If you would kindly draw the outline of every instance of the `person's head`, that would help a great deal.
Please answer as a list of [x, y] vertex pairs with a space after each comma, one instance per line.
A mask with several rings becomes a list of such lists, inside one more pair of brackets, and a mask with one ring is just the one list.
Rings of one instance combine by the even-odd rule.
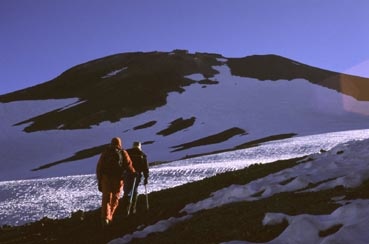
[[113, 139], [112, 137], [111, 144], [111, 145], [115, 147], [122, 148], [122, 143], [120, 138], [118, 137], [114, 137]]
[[135, 141], [134, 143], [133, 141], [133, 147], [136, 148], [140, 149], [141, 151], [141, 143], [139, 141]]

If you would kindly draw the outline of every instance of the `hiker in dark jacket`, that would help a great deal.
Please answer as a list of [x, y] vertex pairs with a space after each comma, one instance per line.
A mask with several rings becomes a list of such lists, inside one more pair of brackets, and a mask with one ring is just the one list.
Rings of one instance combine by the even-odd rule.
[[132, 207], [132, 213], [136, 213], [136, 207], [138, 196], [138, 187], [140, 183], [143, 175], [144, 180], [143, 181], [144, 185], [147, 185], [149, 176], [149, 170], [147, 158], [146, 154], [142, 150], [140, 142], [134, 142], [133, 147], [126, 150], [132, 160], [133, 166], [136, 172], [136, 182], [133, 188], [134, 178], [131, 174], [126, 174], [124, 190], [123, 202], [124, 204], [124, 208], [129, 214], [130, 208], [129, 210], [130, 205], [129, 202], [133, 192], [133, 198], [132, 196], [133, 201], [131, 205]]
[[103, 227], [104, 226], [108, 225], [112, 222], [115, 210], [117, 209], [119, 202], [120, 195], [122, 191], [124, 183], [123, 180], [123, 175], [124, 171], [127, 171], [134, 175], [136, 173], [132, 165], [132, 162], [128, 154], [122, 147], [121, 139], [118, 137], [116, 137], [111, 140], [111, 143], [102, 153], [97, 164], [96, 173], [98, 184], [99, 191], [103, 192], [102, 193], [102, 200], [101, 215]]

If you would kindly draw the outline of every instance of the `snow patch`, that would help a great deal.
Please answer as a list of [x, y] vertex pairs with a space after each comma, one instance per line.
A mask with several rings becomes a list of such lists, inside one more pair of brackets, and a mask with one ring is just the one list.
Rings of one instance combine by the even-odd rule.
[[[364, 244], [369, 242], [369, 233], [366, 228], [369, 224], [368, 214], [369, 216], [369, 200], [354, 200], [338, 208], [332, 213], [328, 215], [312, 215], [304, 214], [295, 216], [291, 216], [280, 213], [267, 213], [264, 218], [263, 223], [265, 225], [274, 225], [280, 223], [285, 220], [287, 220], [289, 225], [283, 232], [283, 233], [273, 240], [265, 243], [270, 244], [293, 244], [297, 243], [304, 244], [309, 244], [314, 243], [318, 244], [339, 243], [353, 243]], [[321, 237], [320, 232], [333, 227], [338, 226], [336, 232], [329, 235]], [[252, 244], [251, 242], [241, 241], [233, 241], [225, 243], [229, 244]]]
[[76, 106], [84, 103], [85, 101], [86, 103], [86, 100], [82, 100], [82, 101], [75, 102], [63, 107], [64, 108], [59, 109], [58, 112], [60, 112]]
[[220, 62], [226, 62], [229, 60], [225, 58], [217, 58], [216, 60]]
[[102, 79], [109, 78], [116, 75], [121, 72], [129, 68], [127, 67], [123, 67], [123, 68], [116, 70], [113, 71], [101, 77]]
[[193, 74], [185, 76], [185, 78], [186, 78], [196, 81], [200, 81], [206, 78], [201, 74], [199, 73], [197, 74]]

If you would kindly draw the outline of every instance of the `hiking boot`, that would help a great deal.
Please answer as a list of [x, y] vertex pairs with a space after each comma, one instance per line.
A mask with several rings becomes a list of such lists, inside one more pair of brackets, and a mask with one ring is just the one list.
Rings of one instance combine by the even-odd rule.
[[107, 219], [102, 219], [101, 222], [102, 227], [104, 228], [110, 225], [110, 224], [112, 222]]

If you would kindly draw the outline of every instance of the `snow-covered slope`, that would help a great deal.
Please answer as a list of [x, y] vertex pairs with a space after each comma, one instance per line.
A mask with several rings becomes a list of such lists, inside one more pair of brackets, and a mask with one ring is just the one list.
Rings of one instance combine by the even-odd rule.
[[[78, 103], [78, 99], [71, 99], [36, 101], [23, 101], [0, 104], [1, 130], [3, 135], [0, 139], [1, 149], [0, 180], [36, 178], [94, 173], [99, 153], [85, 155], [79, 159], [69, 159], [79, 152], [84, 152], [107, 143], [115, 136], [121, 136], [125, 147], [129, 147], [133, 141], [138, 140], [143, 142], [150, 161], [165, 161], [178, 159], [188, 156], [229, 149], [254, 140], [274, 135], [293, 133], [300, 135], [307, 135], [338, 131], [369, 128], [368, 114], [369, 102], [360, 102], [351, 97], [327, 88], [313, 84], [303, 79], [270, 81], [260, 81], [255, 79], [232, 76], [227, 65], [213, 67], [220, 72], [211, 79], [219, 84], [206, 85], [195, 83], [184, 88], [183, 93], [173, 92], [168, 95], [166, 105], [114, 123], [104, 122], [89, 129], [71, 130], [54, 130], [26, 133], [22, 131], [26, 125], [12, 126], [28, 118], [56, 109], [61, 111]], [[193, 125], [168, 135], [162, 135], [157, 133], [171, 127], [171, 123], [181, 118], [187, 120], [194, 118]], [[213, 143], [209, 141], [205, 143], [191, 146], [191, 142], [237, 128], [237, 132], [228, 137], [224, 137]], [[194, 74], [186, 77], [195, 80], [205, 79], [202, 74]], [[41, 166], [51, 166], [41, 170], [31, 171]], [[190, 146], [181, 150], [176, 150], [186, 143]]]
[[[365, 150], [367, 141], [361, 141], [369, 138], [369, 130], [350, 131], [338, 132], [290, 138], [266, 143], [256, 147], [229, 152], [176, 161], [151, 167], [149, 191], [158, 191], [198, 180], [231, 170], [241, 169], [252, 164], [272, 162], [277, 160], [294, 158], [316, 153], [316, 157], [321, 164], [317, 163], [304, 169], [294, 169], [290, 174], [282, 173], [282, 177], [297, 177], [296, 182], [301, 178], [307, 178], [302, 173], [316, 172], [312, 181], [317, 179], [322, 180], [330, 175], [325, 168], [332, 167], [331, 171], [339, 175], [347, 168], [341, 167], [339, 162], [344, 161], [343, 159], [353, 157], [348, 162], [355, 162], [355, 168], [345, 173], [350, 174], [356, 169], [361, 175], [367, 171], [365, 161], [367, 154]], [[97, 185], [95, 175], [82, 175], [29, 180], [6, 181], [0, 182], [0, 226], [4, 224], [18, 225], [29, 222], [38, 220], [46, 216], [52, 218], [64, 218], [79, 210], [92, 210], [100, 207], [101, 194], [97, 189]], [[283, 181], [280, 177], [272, 176], [255, 184], [260, 188], [270, 186], [274, 190], [269, 190], [270, 194], [275, 194], [277, 188], [273, 187], [272, 182]], [[341, 143], [352, 143], [354, 141], [359, 141], [350, 147], [351, 144], [341, 146], [345, 151], [344, 157], [335, 155], [338, 148], [327, 154], [319, 154], [321, 149], [328, 150]], [[208, 199], [214, 206], [219, 204], [218, 200]], [[239, 200], [248, 200], [246, 196], [239, 195]], [[294, 189], [291, 182], [288, 189]], [[285, 191], [287, 186], [279, 191]], [[347, 181], [353, 181], [349, 177]], [[211, 203], [205, 205], [211, 207]], [[363, 180], [365, 176], [358, 179]], [[234, 196], [229, 199], [236, 199]], [[360, 152], [359, 157], [356, 156]], [[306, 180], [306, 184], [310, 181]]]

